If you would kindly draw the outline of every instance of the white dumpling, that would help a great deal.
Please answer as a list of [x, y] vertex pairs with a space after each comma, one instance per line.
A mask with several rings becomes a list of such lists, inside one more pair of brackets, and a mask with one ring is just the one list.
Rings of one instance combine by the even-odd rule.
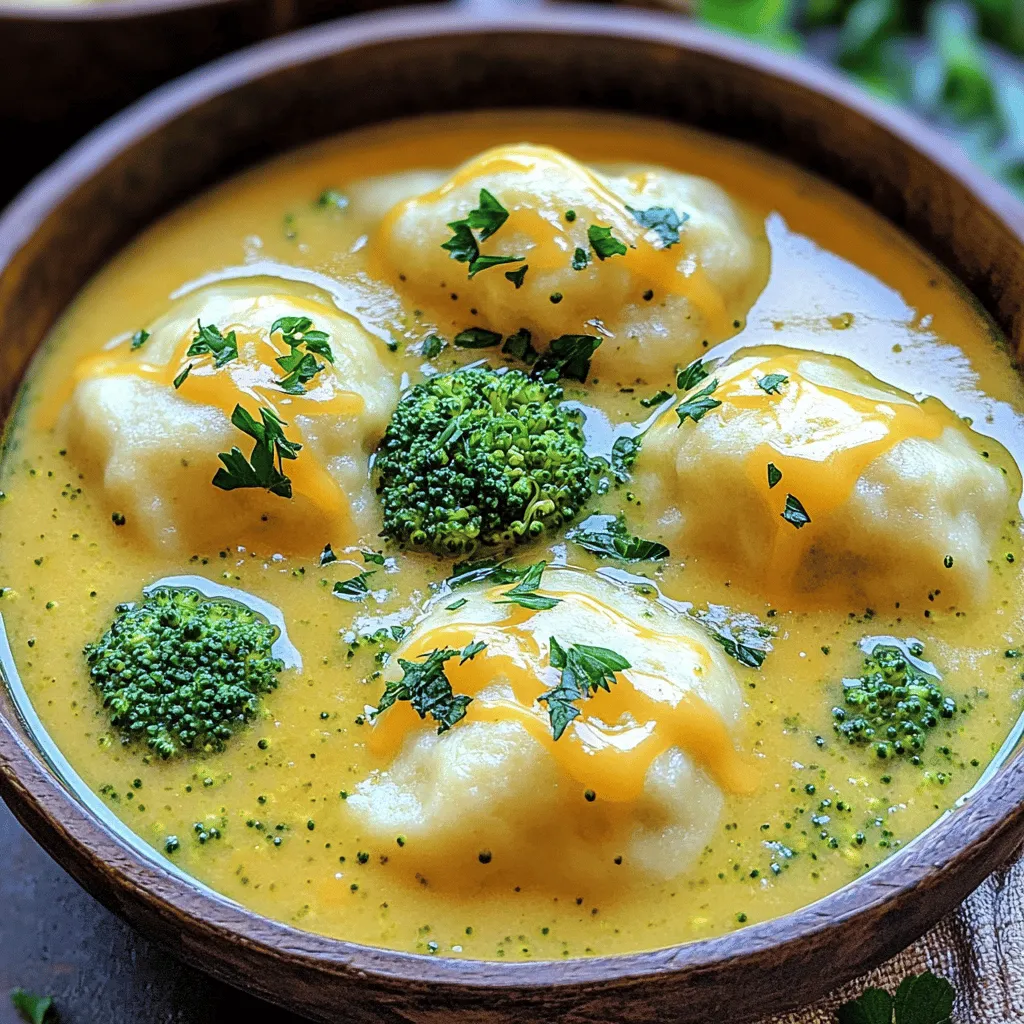
[[[440, 885], [502, 883], [556, 887], [587, 882], [620, 886], [674, 877], [694, 862], [716, 828], [725, 790], [748, 791], [754, 769], [735, 748], [743, 701], [730, 661], [699, 625], [609, 579], [571, 569], [547, 569], [538, 592], [561, 600], [553, 608], [534, 611], [496, 602], [509, 587], [480, 584], [456, 591], [468, 603], [451, 610], [452, 594], [441, 598], [389, 663], [387, 679], [402, 678], [399, 660], [416, 661], [437, 648], [460, 649], [475, 641], [488, 645], [470, 660], [449, 659], [444, 667], [454, 693], [473, 697], [464, 718], [439, 736], [433, 718], [420, 719], [409, 703], [399, 702], [382, 712], [372, 725], [367, 747], [380, 764], [350, 795], [345, 805], [363, 839], [402, 844], [392, 860]], [[579, 643], [613, 650], [629, 662], [610, 689], [578, 702], [580, 713], [555, 742], [546, 705], [537, 699], [561, 678], [548, 661], [552, 636], [566, 650]]]
[[[398, 204], [383, 221], [375, 250], [396, 287], [432, 313], [443, 333], [455, 334], [474, 325], [507, 336], [523, 327], [531, 332], [533, 347], [542, 352], [551, 340], [564, 335], [590, 335], [602, 339], [593, 361], [593, 375], [621, 382], [641, 378], [660, 383], [711, 345], [735, 333], [767, 280], [769, 257], [763, 227], [711, 181], [659, 168], [629, 168], [616, 176], [604, 175], [551, 148], [524, 144], [491, 149], [464, 164], [438, 188]], [[453, 235], [451, 224], [464, 220], [480, 203], [483, 188], [508, 212], [508, 219], [486, 238], [487, 228], [475, 228], [473, 235], [483, 256], [521, 257], [520, 261], [483, 268], [469, 278], [470, 263], [454, 261], [443, 246]], [[611, 229], [611, 237], [627, 247], [624, 254], [599, 258], [587, 232], [592, 228]], [[660, 230], [642, 225], [637, 215], [659, 211], [669, 222]], [[519, 288], [507, 275], [527, 267]], [[578, 251], [587, 262], [580, 270], [573, 266]], [[673, 216], [684, 222], [672, 227]]]
[[969, 604], [986, 594], [993, 556], [1018, 514], [1022, 477], [1010, 454], [997, 442], [974, 432], [936, 398], [918, 399], [876, 379], [846, 358], [771, 346], [742, 350], [681, 398], [679, 408], [696, 408], [699, 423], [670, 407], [647, 433], [633, 473], [633, 486], [661, 530], [655, 531], [677, 559], [710, 558], [736, 583], [749, 586], [773, 601], [816, 607], [824, 603], [852, 610], [890, 608], [894, 602], [927, 601], [929, 593], [943, 607]]
[[[101, 483], [104, 503], [125, 517], [127, 530], [153, 547], [177, 554], [209, 553], [225, 546], [244, 545], [263, 552], [309, 554], [329, 543], [342, 548], [375, 531], [376, 511], [367, 469], [369, 456], [384, 430], [398, 394], [397, 383], [381, 362], [376, 343], [358, 324], [309, 290], [274, 281], [263, 294], [259, 282], [217, 285], [179, 301], [168, 314], [150, 327], [150, 337], [136, 349], [126, 341], [77, 366], [74, 390], [60, 418], [69, 451]], [[255, 486], [225, 490], [211, 483], [223, 464], [218, 455], [236, 448], [249, 460], [257, 442], [230, 422], [236, 404], [260, 422], [261, 407], [282, 420], [285, 438], [303, 445], [296, 458], [278, 464], [291, 482], [291, 498]], [[278, 383], [288, 375], [276, 360], [292, 351], [281, 332], [270, 329], [281, 317], [305, 317], [313, 322], [309, 329], [325, 332], [333, 361], [314, 352], [319, 369], [298, 394], [287, 394]], [[238, 357], [216, 367], [213, 354], [186, 355], [199, 333], [198, 324], [215, 326], [224, 338], [234, 331]]]

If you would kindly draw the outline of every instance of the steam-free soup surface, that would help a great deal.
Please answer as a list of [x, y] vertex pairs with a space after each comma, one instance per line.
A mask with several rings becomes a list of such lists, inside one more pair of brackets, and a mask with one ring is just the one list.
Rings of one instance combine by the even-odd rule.
[[[766, 155], [663, 123], [570, 113], [491, 113], [396, 123], [295, 152], [236, 178], [179, 209], [132, 242], [78, 297], [36, 360], [7, 433], [0, 510], [0, 608], [23, 684], [50, 737], [90, 789], [160, 856], [231, 899], [297, 927], [381, 947], [488, 959], [555, 958], [636, 951], [711, 936], [799, 908], [853, 880], [916, 837], [976, 784], [1019, 716], [1022, 621], [1019, 525], [1022, 388], [999, 333], [944, 270], [858, 202]], [[624, 514], [631, 534], [667, 545], [669, 557], [627, 564], [599, 557], [553, 530], [511, 552], [518, 566], [548, 560], [540, 589], [561, 603], [540, 611], [495, 604], [505, 590], [491, 581], [449, 593], [441, 586], [455, 560], [385, 542], [369, 457], [408, 384], [477, 360], [530, 371], [502, 348], [460, 349], [452, 339], [471, 326], [505, 335], [527, 326], [536, 346], [564, 333], [601, 337], [587, 380], [560, 382], [582, 412], [589, 451], [609, 454], [615, 437], [649, 427], [630, 479], [593, 496], [582, 513]], [[187, 574], [258, 598], [279, 609], [302, 667], [286, 667], [255, 721], [237, 728], [223, 751], [191, 751], [166, 759], [111, 726], [81, 652], [146, 585]], [[331, 337], [336, 363], [276, 410], [305, 443], [292, 471], [293, 497], [211, 486], [218, 453], [252, 442], [226, 423], [238, 395], [273, 401], [269, 323], [284, 315], [306, 315]], [[869, 637], [894, 638], [931, 665], [958, 709], [929, 732], [919, 764], [851, 743], [834, 729], [845, 679], [860, 676]], [[539, 694], [551, 684], [547, 642], [554, 635], [617, 650], [632, 666], [585, 708], [647, 729], [632, 754], [587, 744], [585, 714], [555, 741]], [[486, 638], [487, 651], [448, 671], [455, 690], [475, 698], [464, 718], [442, 737], [405, 704], [372, 717], [387, 680], [395, 678], [397, 640], [359, 640], [395, 626], [404, 659]], [[507, 263], [473, 275], [444, 248], [460, 196], [484, 187], [509, 209]], [[220, 370], [203, 357], [175, 388], [194, 320], [238, 332], [239, 359]], [[683, 272], [664, 238], [621, 212], [624, 193], [691, 215], [677, 230], [694, 266]], [[681, 421], [677, 372], [703, 356], [723, 405]], [[797, 399], [855, 410], [818, 462], [801, 462], [800, 444], [822, 442], [822, 427], [807, 426]], [[714, 625], [751, 619], [761, 666], [731, 656]], [[587, 217], [625, 242], [626, 254], [604, 255], [586, 244]], [[924, 492], [933, 505], [915, 524], [899, 520], [893, 496], [910, 509]], [[334, 584], [367, 571], [366, 593], [334, 594]], [[497, 770], [481, 759], [504, 734], [512, 737]], [[779, 516], [786, 494], [797, 499], [809, 523]], [[151, 443], [156, 423], [183, 438], [178, 448]], [[550, 218], [521, 213], [547, 187]], [[757, 385], [770, 370], [787, 378], [776, 394]], [[867, 456], [853, 429], [879, 430]], [[567, 269], [580, 239], [586, 269]], [[518, 287], [505, 273], [532, 264]]]

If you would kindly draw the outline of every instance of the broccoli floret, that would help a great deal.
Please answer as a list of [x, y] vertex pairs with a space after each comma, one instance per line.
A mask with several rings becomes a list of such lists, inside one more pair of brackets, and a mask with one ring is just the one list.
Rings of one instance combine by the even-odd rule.
[[[945, 694], [937, 683], [914, 665], [900, 647], [880, 643], [866, 659], [860, 678], [843, 680], [845, 706], [833, 708], [834, 730], [852, 744], [872, 747], [880, 759], [907, 756], [915, 765], [920, 763], [920, 752], [924, 749], [927, 732], [938, 725], [940, 719], [951, 719], [958, 709], [955, 700]], [[923, 652], [923, 648], [917, 645], [909, 650], [915, 658]]]
[[248, 608], [234, 602], [210, 599], [191, 588], [158, 588], [137, 604], [118, 605], [116, 619], [100, 640], [84, 648], [92, 680], [102, 696], [113, 725], [120, 729], [125, 742], [141, 739], [164, 759], [189, 749], [220, 751], [237, 727], [257, 714], [261, 695], [274, 689], [284, 664], [270, 653], [279, 631]]
[[434, 377], [411, 388], [400, 401], [379, 448], [375, 463], [384, 514], [383, 535], [409, 546], [443, 555], [468, 555], [482, 545], [499, 546], [528, 541], [573, 521], [593, 492], [593, 463], [585, 452], [581, 413], [561, 407], [562, 390], [557, 384], [533, 379], [516, 370], [500, 373], [490, 369], [467, 369]]

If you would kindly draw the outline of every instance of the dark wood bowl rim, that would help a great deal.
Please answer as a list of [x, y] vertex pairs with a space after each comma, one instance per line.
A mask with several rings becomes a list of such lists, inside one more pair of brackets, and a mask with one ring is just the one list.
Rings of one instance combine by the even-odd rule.
[[[80, 876], [97, 863], [114, 865], [107, 875], [120, 903], [141, 902], [162, 917], [187, 916], [189, 929], [209, 942], [229, 940], [296, 965], [339, 974], [421, 985], [453, 985], [529, 992], [620, 985], [680, 971], [704, 972], [727, 961], [737, 962], [771, 951], [780, 953], [915, 889], [940, 884], [973, 851], [1006, 841], [1009, 832], [1020, 829], [1016, 796], [1024, 791], [1024, 757], [1013, 758], [974, 798], [861, 879], [793, 913], [725, 935], [643, 953], [557, 961], [502, 962], [450, 959], [365, 946], [303, 931], [263, 917], [166, 871], [157, 852], [144, 860], [64, 790], [6, 717], [0, 717], [0, 766], [6, 793], [23, 805], [38, 835]], [[107, 163], [155, 129], [186, 114], [194, 106], [267, 73], [370, 44], [429, 36], [492, 33], [633, 38], [705, 54], [816, 92], [868, 119], [889, 133], [897, 144], [917, 150], [1007, 225], [1024, 247], [1024, 206], [974, 166], [953, 145], [909, 115], [873, 99], [838, 76], [807, 62], [704, 30], [673, 17], [646, 12], [573, 7], [486, 14], [442, 8], [423, 8], [346, 19], [263, 43], [209, 65], [159, 89], [93, 132], [29, 185], [0, 217], [0, 273], [61, 202]], [[181, 7], [209, 0], [163, 0]], [[121, 7], [148, 8], [150, 4], [131, 0]], [[950, 841], [950, 822], [957, 822], [957, 841]]]

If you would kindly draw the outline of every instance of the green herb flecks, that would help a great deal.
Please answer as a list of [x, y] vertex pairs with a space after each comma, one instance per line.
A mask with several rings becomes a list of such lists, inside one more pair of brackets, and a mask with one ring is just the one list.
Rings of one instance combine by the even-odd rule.
[[151, 336], [150, 332], [149, 332], [144, 329], [140, 329], [133, 333], [130, 347], [132, 351], [137, 350], [148, 341]]
[[447, 344], [444, 338], [436, 334], [431, 334], [424, 339], [421, 345], [421, 355], [428, 359], [437, 357], [443, 350]]
[[332, 593], [346, 600], [353, 601], [360, 601], [371, 591], [367, 581], [377, 570], [369, 570], [360, 573], [348, 580], [335, 582]]
[[404, 676], [401, 680], [387, 682], [384, 693], [371, 717], [375, 719], [398, 701], [408, 701], [422, 720], [429, 714], [438, 724], [437, 733], [441, 735], [466, 716], [466, 709], [474, 698], [455, 694], [443, 668], [448, 659], [458, 656], [464, 662], [476, 656], [487, 646], [478, 642], [473, 642], [463, 649], [441, 648], [422, 656], [425, 660], [419, 661], [397, 660]]
[[672, 396], [670, 392], [664, 390], [660, 390], [653, 395], [640, 401], [641, 406], [648, 408], [659, 405], [671, 398]]
[[319, 566], [322, 567], [334, 562], [338, 561], [337, 557], [333, 550], [332, 545], [329, 543], [325, 545], [319, 559]]
[[613, 475], [618, 483], [625, 483], [630, 477], [631, 470], [640, 451], [641, 445], [641, 436], [634, 436], [623, 435], [615, 439], [611, 450], [610, 467]]
[[589, 376], [592, 356], [601, 344], [601, 338], [594, 336], [568, 334], [552, 340], [537, 361], [534, 373], [549, 382], [562, 378], [573, 379], [584, 384]]
[[778, 373], [771, 373], [757, 379], [758, 386], [764, 391], [769, 394], [780, 394], [782, 385], [788, 383], [789, 379], [786, 375]]
[[533, 346], [531, 332], [525, 328], [520, 328], [519, 330], [507, 337], [502, 347], [502, 353], [532, 366], [538, 358], [539, 354]]
[[506, 271], [504, 275], [506, 279], [513, 283], [517, 290], [522, 286], [527, 272], [529, 268], [529, 264], [524, 264], [520, 267], [511, 271]]
[[698, 359], [677, 373], [676, 386], [679, 391], [688, 391], [710, 376], [709, 372], [704, 366], [702, 359]]
[[782, 480], [782, 473], [775, 465], [775, 464], [771, 462], [767, 464], [767, 477], [769, 489], [773, 488]]
[[214, 361], [214, 367], [219, 368], [238, 357], [236, 331], [229, 331], [227, 335], [222, 335], [218, 327], [211, 324], [204, 326], [197, 320], [197, 334], [186, 353], [186, 358], [207, 354], [213, 355]]
[[479, 327], [472, 327], [464, 330], [455, 336], [454, 343], [456, 347], [473, 349], [495, 347], [503, 340], [501, 334]]
[[681, 228], [689, 218], [689, 214], [685, 212], [681, 215], [671, 208], [665, 207], [652, 207], [645, 210], [637, 210], [627, 206], [627, 209], [640, 225], [655, 232], [663, 248], [668, 248], [679, 242], [679, 233]]
[[559, 685], [542, 694], [538, 699], [547, 705], [554, 740], [559, 740], [568, 725], [581, 713], [576, 703], [592, 696], [602, 689], [609, 693], [611, 685], [617, 681], [615, 673], [631, 668], [630, 662], [619, 654], [606, 648], [582, 644], [571, 645], [566, 650], [553, 635], [549, 640], [551, 667], [562, 670]]
[[231, 418], [232, 424], [257, 442], [248, 461], [236, 446], [230, 452], [217, 455], [224, 465], [218, 470], [212, 482], [214, 486], [226, 490], [245, 488], [263, 488], [276, 495], [286, 498], [292, 498], [291, 480], [283, 473], [283, 460], [295, 460], [303, 445], [286, 439], [282, 428], [287, 424], [278, 418], [272, 410], [262, 407], [258, 411], [263, 422], [259, 423], [240, 405], [236, 405]]
[[798, 529], [811, 522], [811, 519], [799, 499], [791, 494], [787, 494], [784, 511], [781, 513], [781, 517]]
[[535, 611], [549, 610], [559, 604], [562, 599], [549, 597], [536, 593], [548, 562], [542, 560], [528, 567], [516, 586], [504, 592], [501, 597], [495, 599], [495, 603], [504, 604], [516, 604], [524, 608]]
[[576, 247], [572, 259], [571, 265], [573, 270], [580, 271], [586, 268], [591, 262], [589, 253], [583, 247]]
[[591, 224], [588, 228], [588, 239], [594, 252], [601, 261], [616, 255], [624, 255], [628, 252], [626, 245], [620, 240], [614, 237], [611, 227], [603, 227]]
[[279, 331], [290, 348], [289, 353], [275, 359], [287, 376], [275, 382], [284, 392], [295, 395], [304, 394], [308, 383], [324, 368], [324, 364], [318, 362], [315, 355], [321, 355], [333, 364], [334, 358], [329, 342], [329, 335], [325, 332], [313, 329], [312, 319], [306, 317], [287, 316], [278, 319], [271, 326], [271, 335]]
[[340, 210], [346, 209], [349, 205], [349, 200], [344, 194], [333, 188], [326, 188], [320, 194], [315, 204], [319, 207]]
[[179, 389], [188, 377], [193, 367], [194, 363], [188, 363], [176, 376], [173, 380], [173, 386], [175, 390]]
[[[509, 217], [508, 212], [488, 190], [481, 188], [478, 207], [470, 211], [466, 218], [448, 223], [448, 227], [454, 233], [441, 247], [449, 252], [451, 259], [468, 264], [468, 274], [470, 278], [491, 267], [523, 261], [522, 256], [489, 256], [480, 254], [479, 242], [485, 241], [499, 229]], [[520, 278], [517, 288], [522, 283]], [[478, 232], [479, 238], [473, 233]]]
[[623, 516], [593, 515], [566, 534], [567, 538], [592, 553], [624, 562], [650, 561], [663, 559], [669, 556], [669, 549], [659, 542], [643, 539], [632, 534], [627, 527]]
[[692, 614], [708, 631], [712, 637], [723, 649], [727, 655], [746, 667], [757, 669], [761, 667], [766, 657], [772, 651], [771, 638], [776, 632], [773, 628], [765, 625], [755, 616], [747, 613], [735, 612], [723, 605], [709, 604], [706, 611], [696, 611]]
[[680, 427], [688, 417], [697, 423], [710, 411], [722, 405], [721, 401], [711, 397], [719, 383], [717, 379], [712, 379], [708, 385], [678, 405], [676, 409]]

